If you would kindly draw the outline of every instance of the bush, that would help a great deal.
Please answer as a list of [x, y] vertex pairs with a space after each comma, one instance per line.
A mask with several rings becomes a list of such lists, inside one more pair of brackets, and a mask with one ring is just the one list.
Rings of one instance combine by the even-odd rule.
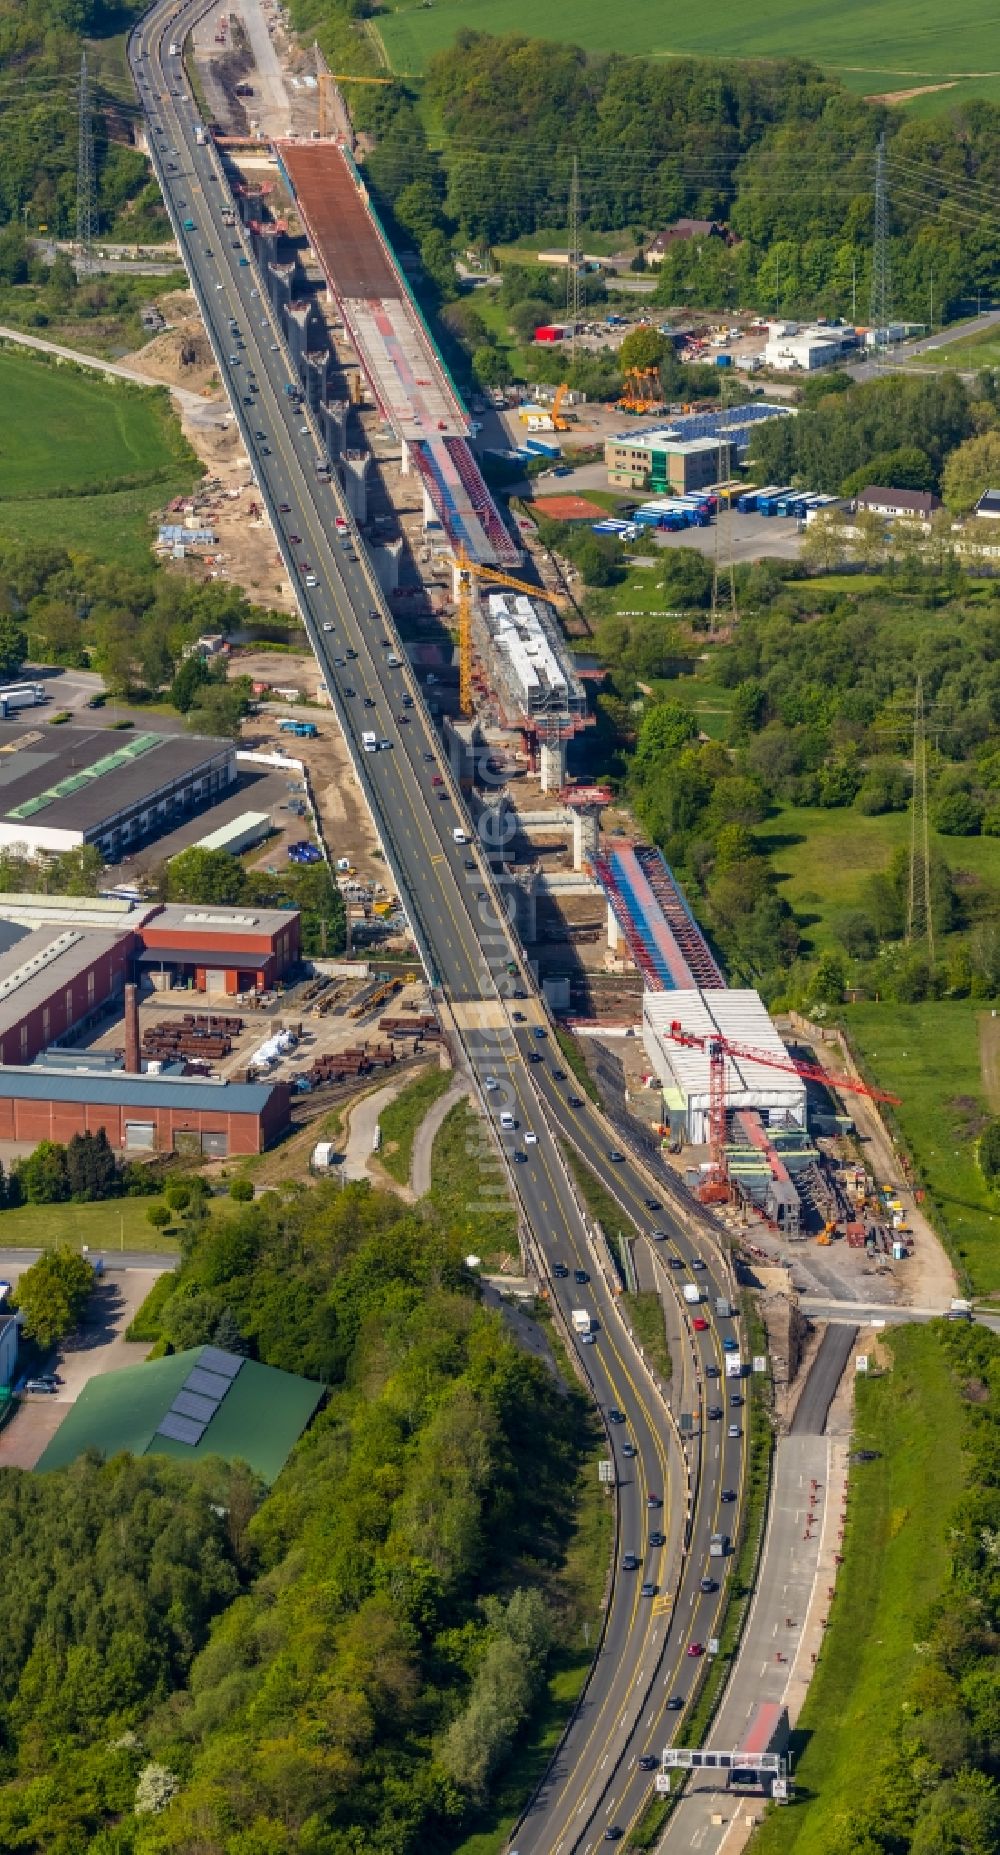
[[190, 1181], [183, 1179], [169, 1181], [165, 1188], [164, 1197], [167, 1205], [172, 1212], [182, 1212], [191, 1204], [192, 1190]]
[[976, 797], [966, 791], [954, 791], [939, 798], [932, 809], [932, 820], [937, 831], [943, 835], [967, 836], [979, 834], [983, 823], [984, 807]]
[[981, 1134], [978, 1147], [978, 1158], [981, 1171], [988, 1182], [993, 1185], [1000, 1174], [1000, 1119], [991, 1120]]
[[248, 1203], [253, 1201], [255, 1195], [253, 1183], [248, 1177], [237, 1177], [231, 1183], [229, 1189], [229, 1195], [232, 1200], [241, 1203]]

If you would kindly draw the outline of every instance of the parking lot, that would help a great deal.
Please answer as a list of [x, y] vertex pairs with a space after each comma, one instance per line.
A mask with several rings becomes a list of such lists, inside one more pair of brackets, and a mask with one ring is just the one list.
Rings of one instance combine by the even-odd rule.
[[[69, 1409], [92, 1377], [141, 1362], [151, 1350], [147, 1342], [130, 1342], [123, 1337], [126, 1329], [163, 1269], [151, 1261], [149, 1267], [107, 1271], [96, 1283], [86, 1315], [77, 1332], [45, 1358], [44, 1370], [56, 1374], [61, 1381], [55, 1394], [25, 1394], [16, 1413], [0, 1434], [0, 1466], [32, 1469]], [[3, 1262], [4, 1278], [15, 1284], [26, 1264]]]

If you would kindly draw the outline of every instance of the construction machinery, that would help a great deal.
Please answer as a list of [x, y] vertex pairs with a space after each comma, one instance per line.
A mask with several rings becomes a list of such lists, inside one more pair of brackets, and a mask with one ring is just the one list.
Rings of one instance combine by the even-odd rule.
[[569, 431], [571, 422], [560, 412], [568, 390], [568, 383], [564, 382], [558, 386], [553, 401], [551, 410], [552, 430], [557, 431]]
[[460, 681], [459, 701], [462, 715], [468, 717], [473, 713], [472, 579], [476, 579], [503, 586], [537, 600], [552, 604], [556, 603], [556, 597], [542, 588], [523, 581], [492, 567], [473, 562], [463, 550], [453, 558], [458, 575], [458, 602]]
[[619, 410], [641, 415], [649, 413], [662, 407], [663, 401], [662, 386], [658, 369], [628, 368], [625, 374], [622, 394], [616, 403]]
[[855, 1093], [872, 1100], [898, 1106], [901, 1099], [860, 1079], [831, 1072], [820, 1065], [795, 1059], [787, 1051], [783, 1059], [772, 1052], [736, 1042], [717, 1033], [707, 1034], [689, 1032], [676, 1020], [669, 1027], [668, 1035], [676, 1044], [705, 1051], [709, 1059], [709, 1137], [711, 1164], [708, 1181], [699, 1194], [705, 1202], [717, 1202], [729, 1196], [726, 1156], [727, 1124], [727, 1060], [741, 1060], [796, 1074], [804, 1080], [815, 1081], [833, 1090]]

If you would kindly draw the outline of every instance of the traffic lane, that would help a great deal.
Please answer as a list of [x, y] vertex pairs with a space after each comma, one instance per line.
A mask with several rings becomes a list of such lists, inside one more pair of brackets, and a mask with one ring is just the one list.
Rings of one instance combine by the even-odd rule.
[[[233, 280], [238, 295], [244, 297], [241, 306], [248, 322], [247, 329], [240, 328], [240, 338], [245, 344], [249, 373], [262, 373], [270, 379], [275, 392], [274, 403], [265, 415], [262, 401], [254, 409], [254, 419], [269, 416], [280, 424], [283, 418], [287, 423], [292, 444], [300, 453], [298, 461], [306, 470], [315, 455], [310, 436], [292, 423], [302, 417], [302, 411], [286, 402], [283, 406], [278, 396], [279, 374], [287, 374], [287, 368], [273, 365], [274, 358], [259, 340], [253, 311], [252, 290], [249, 279], [253, 272], [248, 269], [246, 282], [241, 289], [241, 279], [238, 273]], [[327, 546], [325, 533], [313, 532], [318, 551], [327, 551], [327, 568], [333, 568], [333, 580], [344, 578], [344, 562]], [[345, 582], [349, 600], [340, 613], [344, 620], [350, 611], [352, 600], [355, 605], [371, 595], [369, 587], [360, 583], [360, 571], [354, 568], [356, 583], [353, 588]], [[388, 672], [395, 666], [382, 666], [371, 652], [366, 651], [370, 665], [379, 679], [391, 707], [394, 690], [385, 687]], [[225, 239], [213, 219], [209, 233], [218, 258], [228, 257]], [[302, 508], [302, 515], [307, 518], [311, 529], [320, 515], [315, 505], [316, 487], [310, 481], [310, 502]], [[228, 241], [230, 245], [239, 245], [242, 252], [243, 242], [241, 238]], [[238, 395], [239, 382], [234, 380], [230, 393]], [[288, 522], [283, 529], [286, 535], [296, 532]], [[391, 620], [383, 612], [382, 625], [391, 625]], [[217, 334], [220, 344], [225, 340], [220, 327]], [[189, 260], [197, 263], [196, 255], [192, 249]], [[380, 727], [388, 725], [380, 716]], [[268, 437], [274, 439], [275, 433], [267, 433]], [[293, 577], [298, 577], [292, 564]], [[474, 924], [470, 922], [470, 930], [474, 932]]]
[[[585, 1701], [566, 1745], [564, 1757], [578, 1765], [599, 1738], [590, 1763], [600, 1775], [630, 1735], [647, 1694], [647, 1676], [651, 1679], [666, 1639], [664, 1620], [654, 1615], [651, 1601], [637, 1596], [624, 1638], [621, 1609], [609, 1619], [604, 1648], [592, 1675]], [[558, 1782], [561, 1766], [546, 1780], [533, 1816], [545, 1815], [543, 1847], [548, 1851], [558, 1847], [562, 1836], [569, 1833], [570, 1818], [593, 1806], [590, 1798], [573, 1798], [567, 1820], [561, 1797], [554, 1806], [561, 1820], [553, 1821], [553, 1810], [548, 1809], [549, 1790]], [[647, 1535], [652, 1522], [664, 1509], [648, 1509], [648, 1498], [640, 1503], [634, 1537], [640, 1544], [629, 1545], [630, 1518], [627, 1503], [623, 1502], [619, 1553], [634, 1549], [648, 1561]], [[638, 1393], [636, 1403], [621, 1402], [643, 1457], [638, 1416], [646, 1400]], [[650, 1608], [649, 1622], [637, 1645], [633, 1633], [637, 1602]], [[565, 1299], [582, 1301], [588, 1285], [575, 1285]], [[626, 1647], [631, 1651], [631, 1665], [622, 1658]], [[653, 1425], [653, 1441], [658, 1447], [659, 1431]], [[642, 1574], [633, 1581], [638, 1595]], [[604, 1334], [611, 1339], [610, 1326], [605, 1326]], [[638, 1392], [629, 1374], [631, 1390]], [[667, 1490], [660, 1498], [673, 1498]], [[589, 1359], [596, 1349], [588, 1349]], [[636, 1670], [635, 1661], [644, 1664]]]

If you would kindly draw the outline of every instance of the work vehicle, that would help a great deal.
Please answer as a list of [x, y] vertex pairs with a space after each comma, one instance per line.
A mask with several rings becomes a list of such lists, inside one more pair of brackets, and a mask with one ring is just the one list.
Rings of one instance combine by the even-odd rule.
[[41, 705], [47, 701], [47, 694], [43, 685], [37, 682], [0, 687], [0, 718], [4, 718], [22, 709]]
[[577, 1334], [584, 1335], [591, 1333], [594, 1327], [593, 1317], [587, 1309], [574, 1308], [571, 1313], [571, 1319], [574, 1330]]
[[277, 722], [278, 731], [302, 738], [312, 739], [317, 738], [318, 732], [316, 725], [311, 722], [293, 720], [289, 718], [282, 718]]

